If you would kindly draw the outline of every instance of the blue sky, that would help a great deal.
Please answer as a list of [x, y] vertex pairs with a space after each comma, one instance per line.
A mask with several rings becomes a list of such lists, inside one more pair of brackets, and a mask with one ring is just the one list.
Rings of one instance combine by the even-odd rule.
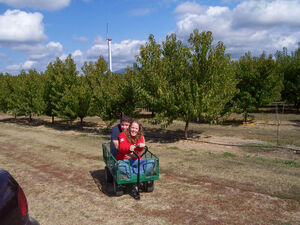
[[36, 69], [44, 72], [48, 63], [59, 57], [64, 60], [67, 55], [71, 53], [79, 69], [84, 61], [95, 61], [101, 54], [107, 59], [106, 28], [108, 22], [109, 28], [109, 36], [112, 40], [112, 52], [113, 70], [116, 71], [132, 64], [135, 60], [134, 56], [139, 54], [139, 47], [146, 42], [149, 34], [153, 34], [159, 44], [167, 34], [175, 33], [179, 39], [186, 41], [190, 33], [197, 27], [200, 31], [211, 30], [215, 41], [223, 41], [232, 57], [237, 58], [249, 51], [254, 55], [259, 55], [264, 51], [273, 54], [284, 47], [291, 51], [296, 49], [300, 40], [300, 0], [221, 0], [209, 1], [201, 0], [195, 1], [173, 0], [113, 0], [109, 1], [97, 0], [0, 0], [0, 72], [5, 73], [18, 74], [20, 70]]

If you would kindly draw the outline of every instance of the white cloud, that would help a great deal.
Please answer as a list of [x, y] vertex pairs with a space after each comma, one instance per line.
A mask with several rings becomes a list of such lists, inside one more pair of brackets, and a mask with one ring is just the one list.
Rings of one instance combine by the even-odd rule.
[[25, 7], [37, 9], [52, 10], [58, 10], [66, 7], [70, 4], [71, 0], [0, 0], [0, 3], [4, 3], [10, 6], [19, 8], [23, 8]]
[[[125, 40], [118, 43], [112, 43], [112, 62], [113, 70], [115, 71], [119, 69], [124, 68], [128, 65], [133, 65], [131, 64], [136, 61], [134, 57], [139, 54], [139, 49], [141, 45], [145, 44], [145, 41], [135, 40]], [[103, 43], [104, 44], [97, 44], [91, 47], [87, 52], [87, 58], [94, 60], [96, 60], [101, 54], [106, 60], [108, 56], [108, 48], [107, 44]]]
[[106, 52], [108, 51], [107, 48], [108, 48], [106, 44], [97, 44], [93, 46], [87, 51], [87, 57], [91, 59], [95, 59], [99, 57], [101, 55], [105, 55], [107, 58], [108, 53]]
[[30, 58], [28, 59], [35, 60], [39, 60], [47, 58], [53, 58], [58, 57], [63, 54], [63, 46], [58, 42], [49, 42], [49, 43], [45, 45], [39, 44], [21, 44], [12, 46], [11, 49], [16, 51], [20, 51], [22, 52]]
[[94, 43], [97, 44], [103, 44], [104, 42], [103, 38], [101, 37], [103, 36], [97, 35], [94, 40]]
[[43, 15], [39, 13], [28, 13], [23, 11], [17, 10], [8, 10], [2, 15], [0, 15], [0, 43], [18, 43], [25, 42], [29, 43], [36, 42], [40, 42], [46, 39], [46, 35], [44, 33], [44, 26], [42, 22], [43, 18]]
[[233, 11], [234, 26], [246, 26], [244, 25], [251, 26], [249, 25], [258, 26], [270, 26], [285, 25], [287, 24], [291, 26], [295, 25], [300, 27], [300, 17], [299, 19], [300, 11], [300, 0], [288, 0], [290, 1], [282, 0], [276, 0], [272, 1], [262, 0], [255, 0], [251, 1], [245, 1], [238, 5]]
[[23, 53], [27, 58], [25, 62], [17, 64], [10, 65], [6, 67], [7, 72], [12, 73], [17, 73], [22, 69], [26, 70], [31, 69], [36, 69], [39, 71], [44, 71], [49, 63], [49, 62], [54, 61], [56, 57], [62, 58], [63, 54], [63, 46], [58, 42], [49, 42], [49, 43], [45, 45], [39, 44], [29, 45], [31, 44], [22, 44], [13, 46], [11, 49], [15, 51], [19, 51]]
[[77, 41], [82, 42], [88, 42], [88, 38], [86, 37], [82, 37], [84, 36], [79, 37], [75, 35], [74, 34], [72, 38]]
[[33, 69], [33, 66], [38, 62], [29, 60], [27, 61], [26, 61], [23, 63], [11, 65], [7, 66], [6, 69], [10, 71], [17, 71], [24, 70]]
[[289, 50], [293, 50], [297, 47], [297, 43], [300, 39], [300, 0], [294, 0], [286, 1], [282, 0], [250, 0], [246, 1], [241, 1], [235, 8], [231, 9], [227, 7], [213, 6], [205, 6], [192, 2], [181, 3], [174, 11], [178, 17], [176, 34], [183, 40], [187, 40], [190, 33], [196, 28], [200, 31], [205, 31], [209, 30], [213, 32], [213, 36], [216, 41], [222, 40], [227, 47], [227, 52], [235, 56], [243, 55], [245, 52], [250, 51], [256, 55], [260, 54], [264, 51], [274, 54], [276, 50], [282, 50], [283, 47], [287, 47]]
[[197, 14], [204, 13], [207, 7], [203, 6], [200, 5], [195, 2], [187, 2], [182, 4], [181, 4], [175, 9], [175, 13], [176, 13], [182, 16], [192, 14]]
[[80, 50], [76, 50], [72, 53], [72, 57], [76, 57], [81, 56], [83, 55], [81, 51]]
[[74, 61], [76, 64], [77, 68], [79, 68], [83, 65], [84, 61], [84, 57], [83, 53], [79, 50], [75, 50], [71, 55], [74, 60]]

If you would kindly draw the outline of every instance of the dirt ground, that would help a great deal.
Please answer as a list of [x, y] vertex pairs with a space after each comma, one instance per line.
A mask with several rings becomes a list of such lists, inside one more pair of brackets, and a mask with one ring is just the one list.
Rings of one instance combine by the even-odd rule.
[[24, 118], [15, 119], [5, 114], [0, 114], [0, 166], [11, 173], [21, 185], [27, 197], [30, 215], [39, 221], [41, 225], [151, 224], [300, 224], [300, 154], [295, 153], [300, 147], [300, 115], [285, 115], [280, 124], [280, 147], [276, 147], [277, 141], [277, 131], [276, 122], [268, 114], [247, 125], [238, 124], [233, 122], [220, 126], [192, 123], [190, 129], [190, 140], [182, 140], [184, 123], [178, 121], [166, 129], [144, 123], [146, 140], [150, 149], [160, 157], [160, 179], [155, 182], [154, 193], [141, 193], [141, 201], [136, 201], [128, 194], [118, 197], [113, 196], [113, 186], [105, 183], [101, 143], [109, 141], [109, 134], [103, 130], [104, 124], [96, 118], [88, 118], [83, 126], [76, 124], [69, 124], [59, 121], [55, 125], [51, 125], [49, 118], [36, 118], [31, 124]]

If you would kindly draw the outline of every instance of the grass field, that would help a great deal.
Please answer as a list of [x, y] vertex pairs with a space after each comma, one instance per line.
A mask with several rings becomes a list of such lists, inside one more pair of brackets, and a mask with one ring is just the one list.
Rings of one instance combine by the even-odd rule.
[[280, 146], [277, 148], [276, 121], [273, 114], [257, 114], [252, 124], [245, 125], [233, 120], [225, 125], [191, 124], [189, 140], [182, 140], [184, 123], [178, 121], [166, 129], [144, 123], [146, 141], [151, 150], [160, 157], [160, 178], [155, 184], [154, 193], [141, 193], [141, 200], [137, 201], [127, 194], [120, 197], [113, 196], [112, 186], [105, 183], [104, 174], [104, 163], [102, 157], [101, 143], [109, 141], [109, 134], [104, 131], [104, 123], [96, 118], [88, 118], [82, 127], [78, 123], [69, 124], [60, 120], [53, 126], [47, 117], [34, 118], [33, 122], [29, 123], [26, 118], [15, 119], [8, 115], [0, 114], [0, 161], [1, 167], [10, 171], [22, 186], [27, 196], [30, 215], [38, 220], [42, 225], [107, 224], [300, 224], [300, 154], [294, 154], [293, 149], [300, 149], [300, 115], [289, 114], [281, 115], [280, 134]]

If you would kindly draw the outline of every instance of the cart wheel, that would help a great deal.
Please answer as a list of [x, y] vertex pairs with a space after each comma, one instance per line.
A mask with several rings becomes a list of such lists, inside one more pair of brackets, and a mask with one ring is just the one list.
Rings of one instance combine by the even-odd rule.
[[107, 166], [105, 166], [105, 175], [106, 183], [111, 183], [113, 181], [113, 177]]
[[123, 194], [123, 189], [122, 185], [118, 185], [115, 179], [113, 179], [113, 184], [114, 192], [116, 196], [122, 196]]
[[148, 192], [153, 192], [154, 188], [154, 181], [148, 181], [146, 182], [145, 183], [145, 191]]

